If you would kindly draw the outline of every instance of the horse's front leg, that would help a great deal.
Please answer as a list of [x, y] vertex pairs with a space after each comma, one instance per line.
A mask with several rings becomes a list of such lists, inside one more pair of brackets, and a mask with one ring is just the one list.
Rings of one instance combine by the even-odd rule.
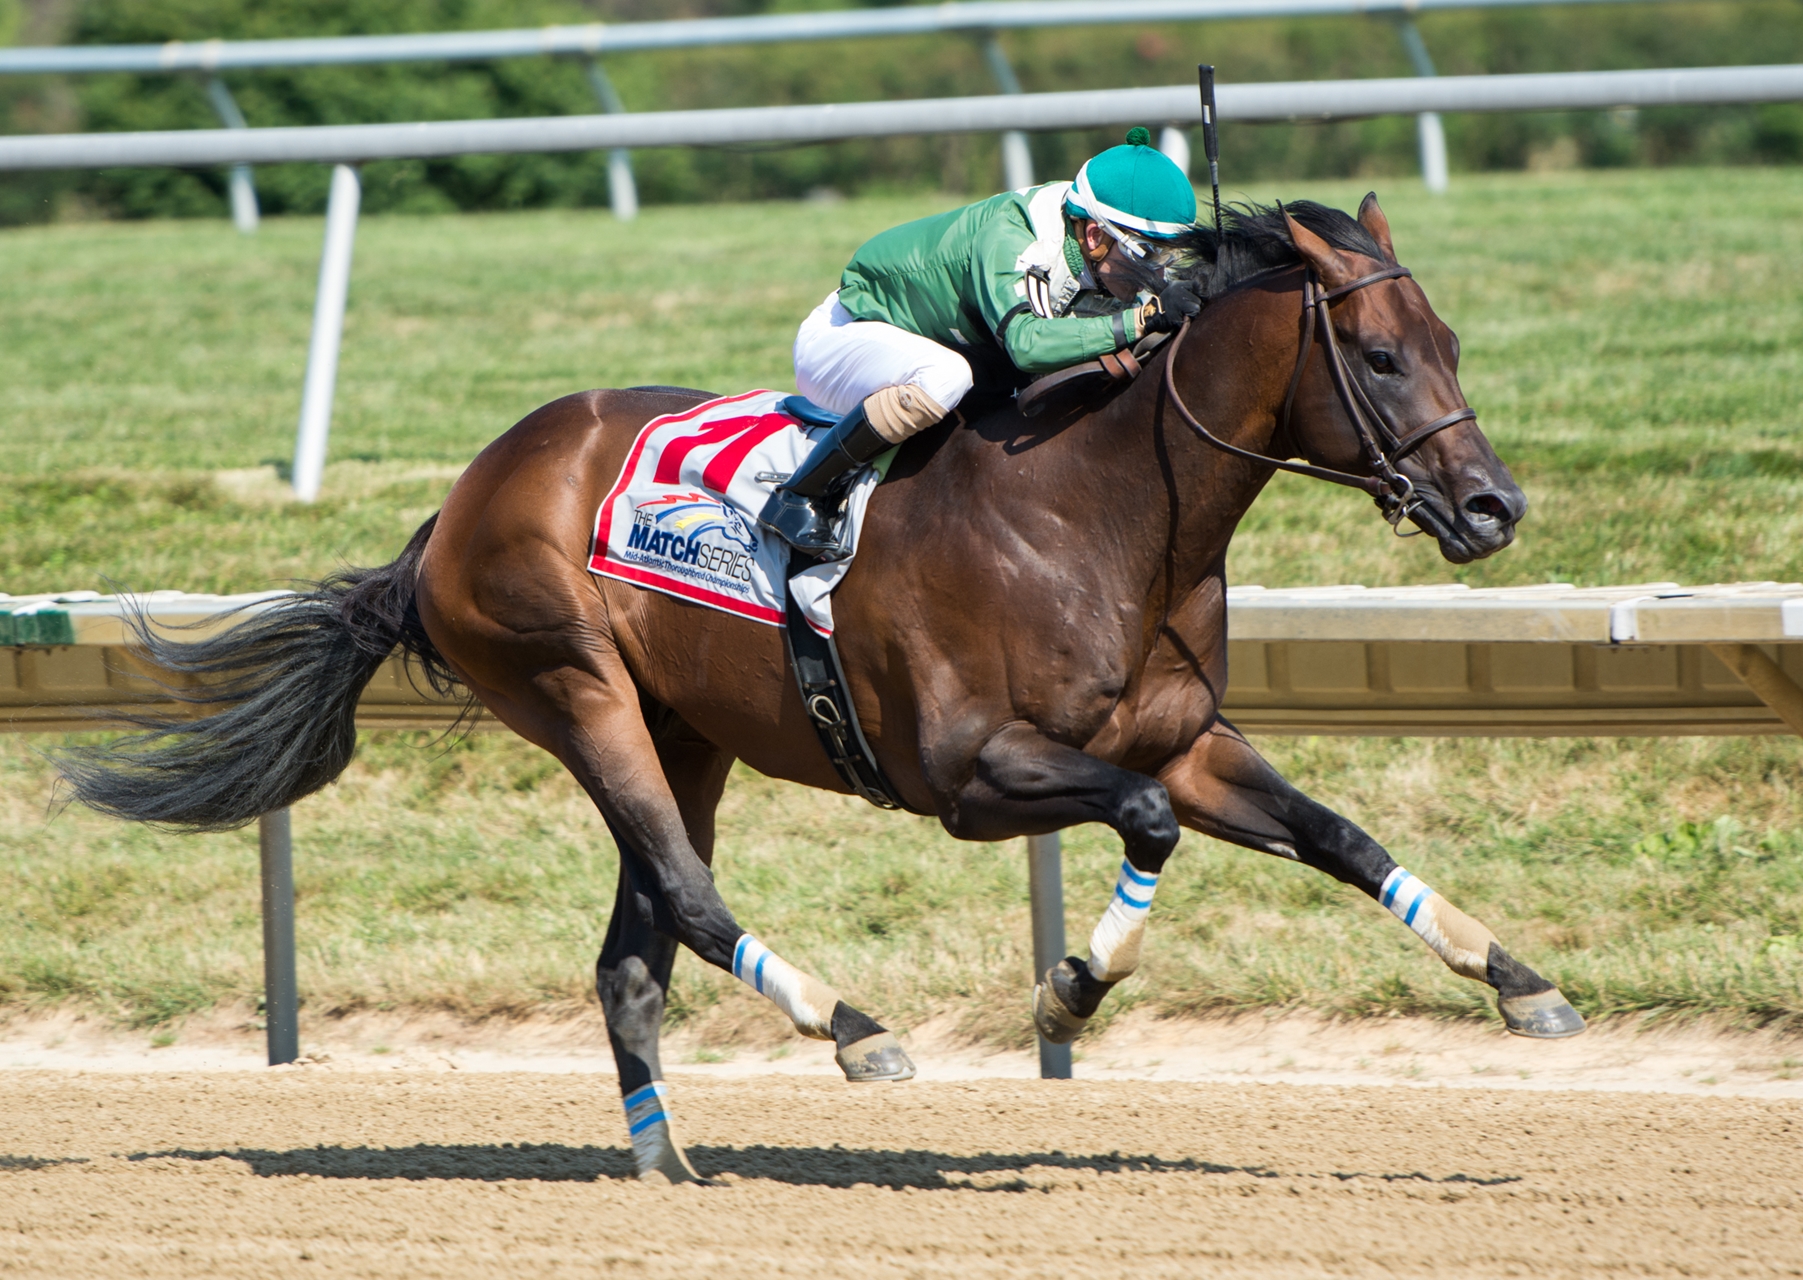
[[1560, 1038], [1581, 1033], [1586, 1024], [1553, 984], [1511, 956], [1488, 929], [1397, 864], [1380, 845], [1353, 823], [1302, 794], [1275, 771], [1229, 722], [1221, 720], [1199, 738], [1189, 752], [1160, 775], [1182, 824], [1216, 838], [1304, 863], [1364, 891], [1406, 923], [1455, 973], [1493, 986], [1508, 1031], [1535, 1038]]
[[1068, 957], [1042, 975], [1034, 993], [1034, 1018], [1040, 1033], [1053, 1043], [1069, 1043], [1081, 1032], [1110, 989], [1137, 969], [1147, 917], [1160, 873], [1181, 831], [1164, 787], [1152, 778], [1120, 768], [1045, 737], [1019, 721], [1000, 730], [979, 751], [970, 777], [956, 794], [946, 824], [951, 833], [964, 839], [1000, 839], [1026, 832], [1042, 833], [1085, 822], [1105, 822], [1121, 836], [1126, 851], [1113, 896], [1091, 936], [1088, 959]]

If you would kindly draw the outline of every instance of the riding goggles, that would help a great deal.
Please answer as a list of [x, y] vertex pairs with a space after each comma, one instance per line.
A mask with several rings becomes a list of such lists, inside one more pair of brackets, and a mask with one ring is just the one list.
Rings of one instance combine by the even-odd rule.
[[[1163, 268], [1172, 259], [1173, 251], [1170, 247], [1150, 241], [1120, 226], [1115, 219], [1131, 216], [1112, 209], [1097, 197], [1090, 185], [1086, 163], [1078, 172], [1072, 187], [1072, 203], [1080, 206], [1085, 216], [1100, 226], [1116, 241], [1127, 256], [1155, 268]], [[1169, 230], [1174, 233], [1183, 229], [1174, 224], [1150, 223], [1154, 230]]]

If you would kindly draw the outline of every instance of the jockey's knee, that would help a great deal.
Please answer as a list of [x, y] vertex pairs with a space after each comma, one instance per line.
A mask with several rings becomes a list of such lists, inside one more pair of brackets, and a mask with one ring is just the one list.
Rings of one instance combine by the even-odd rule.
[[941, 417], [955, 408], [974, 387], [974, 374], [969, 361], [958, 352], [949, 348], [940, 348], [932, 361], [918, 370], [915, 376], [907, 381], [924, 393], [941, 407]]
[[912, 385], [899, 385], [882, 388], [864, 399], [863, 404], [866, 417], [877, 434], [889, 444], [897, 444], [942, 420], [953, 406], [943, 404], [919, 387]]

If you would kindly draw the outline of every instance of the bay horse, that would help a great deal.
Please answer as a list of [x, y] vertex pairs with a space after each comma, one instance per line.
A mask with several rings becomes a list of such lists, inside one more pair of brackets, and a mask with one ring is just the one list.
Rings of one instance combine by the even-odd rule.
[[[1033, 1012], [1041, 1033], [1068, 1042], [1137, 963], [1156, 881], [1184, 828], [1307, 865], [1360, 889], [1402, 918], [1454, 972], [1494, 987], [1507, 1029], [1539, 1038], [1575, 1034], [1584, 1023], [1551, 983], [1511, 956], [1488, 929], [1403, 870], [1370, 835], [1289, 785], [1219, 712], [1228, 683], [1225, 560], [1234, 528], [1279, 466], [1367, 488], [1390, 517], [1431, 533], [1447, 561], [1463, 563], [1507, 547], [1527, 502], [1479, 429], [1457, 381], [1458, 341], [1396, 258], [1386, 217], [1369, 195], [1356, 218], [1315, 204], [1232, 210], [1222, 233], [1192, 232], [1182, 267], [1207, 300], [1203, 313], [1146, 362], [1145, 374], [1100, 397], [1031, 419], [1014, 407], [948, 422], [906, 443], [870, 504], [858, 554], [835, 598], [836, 631], [856, 713], [897, 798], [963, 840], [996, 841], [1100, 821], [1119, 833], [1125, 853], [1115, 895], [1089, 946], [1040, 977]], [[597, 509], [643, 425], [708, 398], [679, 388], [638, 388], [573, 394], [537, 409], [486, 448], [391, 565], [344, 572], [210, 639], [184, 645], [141, 631], [153, 662], [195, 677], [198, 718], [145, 722], [149, 734], [64, 759], [75, 797], [113, 815], [197, 829], [236, 827], [326, 785], [351, 758], [358, 693], [398, 645], [443, 689], [455, 683], [503, 724], [557, 757], [593, 799], [620, 851], [619, 881], [596, 977], [641, 1177], [696, 1179], [670, 1123], [658, 1038], [677, 945], [742, 978], [780, 1006], [803, 1034], [831, 1040], [849, 1080], [905, 1079], [915, 1069], [889, 1031], [749, 934], [719, 895], [711, 873], [717, 809], [732, 761], [804, 785], [845, 792], [791, 683], [780, 630], [593, 574], [586, 566]]]

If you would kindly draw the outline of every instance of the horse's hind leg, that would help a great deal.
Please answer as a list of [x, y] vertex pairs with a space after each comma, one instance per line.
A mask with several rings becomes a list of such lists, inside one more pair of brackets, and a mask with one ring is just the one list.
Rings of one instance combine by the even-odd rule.
[[[597, 987], [607, 1018], [639, 1174], [681, 1181], [697, 1177], [673, 1135], [657, 1048], [675, 943], [686, 945], [703, 960], [732, 972], [780, 1007], [803, 1034], [835, 1041], [840, 1068], [854, 1081], [908, 1079], [915, 1071], [895, 1037], [819, 981], [786, 963], [739, 926], [715, 888], [710, 866], [714, 839], [714, 814], [731, 761], [662, 707], [644, 703], [609, 653], [600, 663], [618, 674], [616, 683], [565, 670], [557, 675], [562, 713], [548, 743], [596, 802], [620, 851], [621, 875], [616, 911], [597, 968]], [[506, 719], [523, 707], [483, 699]]]
[[[895, 1037], [877, 1022], [840, 999], [832, 989], [789, 965], [748, 933], [742, 933], [733, 947], [730, 969], [739, 978], [783, 1008], [802, 1034], [835, 1041], [837, 1062], [852, 1083], [912, 1078], [915, 1069]], [[711, 869], [715, 836], [715, 815], [732, 759], [698, 734], [671, 711], [645, 698], [640, 702], [658, 749], [659, 762], [680, 812], [687, 835], [702, 863]], [[662, 991], [668, 991], [668, 971], [662, 979]]]
[[[700, 1181], [675, 1135], [659, 1053], [661, 1028], [677, 945], [675, 938], [656, 929], [654, 904], [658, 891], [642, 857], [618, 831], [612, 830], [621, 859], [615, 905], [596, 967], [596, 984], [616, 1065], [638, 1177], [649, 1180], [661, 1176], [671, 1182]], [[687, 726], [658, 708], [647, 708], [653, 713], [646, 717], [656, 741], [659, 761], [698, 858], [711, 867], [715, 813], [731, 759], [687, 731]]]
[[1365, 892], [1407, 924], [1455, 972], [1496, 989], [1499, 1009], [1510, 1032], [1534, 1038], [1560, 1038], [1584, 1031], [1584, 1021], [1552, 983], [1510, 955], [1486, 926], [1469, 916], [1401, 867], [1364, 830], [1291, 787], [1226, 721], [1218, 721], [1178, 763], [1161, 775], [1182, 823], [1222, 840], [1305, 863]]
[[629, 1108], [645, 1108], [633, 1123], [666, 1112], [655, 1089], [656, 1037], [668, 972], [649, 963], [657, 954], [645, 930], [673, 938], [707, 962], [732, 972], [778, 1005], [803, 1034], [836, 1042], [838, 1064], [853, 1081], [908, 1079], [915, 1069], [894, 1037], [827, 986], [784, 961], [740, 927], [716, 889], [703, 850], [711, 856], [712, 814], [727, 763], [706, 744], [672, 737], [660, 745], [647, 721], [674, 720], [662, 708], [642, 706], [639, 693], [612, 648], [590, 639], [576, 651], [562, 648], [550, 655], [536, 644], [523, 644], [517, 660], [490, 669], [537, 672], [502, 689], [483, 683], [465, 666], [465, 679], [500, 720], [558, 757], [594, 801], [615, 838], [626, 874], [621, 906], [621, 937], [603, 961], [597, 988], [620, 1009], [624, 1056], [637, 1062], [622, 1066], [622, 1086], [643, 1076], [645, 1083], [629, 1090]]
[[674, 1135], [659, 1054], [659, 1037], [677, 942], [654, 928], [650, 902], [635, 864], [621, 841], [621, 865], [615, 906], [596, 969], [596, 987], [603, 1009], [617, 1070], [638, 1176], [642, 1179], [664, 1178], [672, 1182], [700, 1180]]

